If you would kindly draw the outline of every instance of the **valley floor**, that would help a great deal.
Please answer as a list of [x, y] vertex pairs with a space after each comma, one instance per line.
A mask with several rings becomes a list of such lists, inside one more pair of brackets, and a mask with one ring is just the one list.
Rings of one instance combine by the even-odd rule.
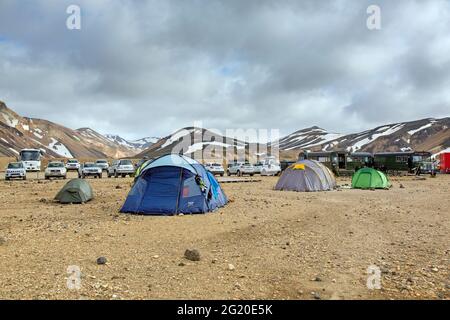
[[[51, 200], [66, 181], [32, 180], [32, 173], [28, 181], [0, 182], [0, 299], [322, 299], [449, 299], [450, 217], [450, 175], [416, 180], [412, 177], [393, 178], [393, 188], [389, 190], [366, 191], [345, 189], [338, 191], [315, 193], [280, 192], [272, 190], [277, 178], [262, 178], [262, 182], [222, 184], [231, 202], [219, 211], [205, 215], [166, 217], [149, 217], [118, 214], [119, 209], [130, 189], [131, 179], [115, 179], [89, 180], [94, 189], [96, 199], [84, 205], [59, 205]], [[74, 265], [81, 269], [81, 289], [72, 291], [67, 288], [67, 268]], [[369, 265], [381, 270], [381, 290], [369, 290], [367, 284]], [[194, 248], [200, 251], [201, 261], [193, 262], [183, 258], [184, 250]], [[107, 257], [107, 265], [96, 265], [96, 259], [101, 256]], [[349, 180], [339, 179], [339, 185], [349, 184]]]

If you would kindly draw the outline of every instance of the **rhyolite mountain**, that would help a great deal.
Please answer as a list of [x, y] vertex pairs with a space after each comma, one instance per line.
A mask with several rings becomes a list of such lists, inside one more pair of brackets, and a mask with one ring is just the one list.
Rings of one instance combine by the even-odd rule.
[[16, 157], [21, 149], [26, 148], [33, 148], [40, 149], [44, 152], [46, 157], [53, 158], [109, 158], [130, 157], [142, 151], [142, 149], [128, 146], [115, 142], [89, 128], [83, 128], [74, 130], [46, 120], [23, 117], [19, 115], [0, 101], [0, 156]]

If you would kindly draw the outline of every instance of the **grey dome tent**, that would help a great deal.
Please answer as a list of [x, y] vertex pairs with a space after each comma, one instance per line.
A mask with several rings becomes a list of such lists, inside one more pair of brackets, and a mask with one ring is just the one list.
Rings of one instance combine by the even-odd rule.
[[66, 184], [58, 193], [54, 198], [61, 203], [84, 203], [90, 201], [93, 197], [93, 193], [92, 189], [90, 185], [86, 180], [82, 179], [73, 179], [66, 183]]
[[319, 162], [312, 160], [302, 160], [293, 164], [284, 170], [275, 187], [276, 190], [308, 192], [315, 191], [325, 191], [334, 189], [336, 186], [336, 181], [333, 173], [325, 166]]

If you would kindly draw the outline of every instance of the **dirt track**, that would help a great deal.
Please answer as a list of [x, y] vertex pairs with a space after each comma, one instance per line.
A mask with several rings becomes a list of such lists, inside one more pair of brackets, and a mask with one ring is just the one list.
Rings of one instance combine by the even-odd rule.
[[[130, 187], [131, 179], [113, 179], [91, 180], [96, 199], [84, 205], [60, 205], [51, 201], [65, 181], [0, 181], [0, 298], [27, 299], [130, 299], [166, 298], [237, 299], [243, 298], [320, 299], [366, 298], [449, 299], [450, 215], [450, 174], [435, 179], [415, 180], [411, 177], [393, 179], [393, 189], [372, 191], [350, 190], [316, 193], [279, 192], [271, 190], [277, 178], [262, 178], [262, 182], [222, 185], [232, 202], [215, 214], [169, 217], [149, 217], [125, 215], [117, 213]], [[66, 285], [68, 265], [78, 265], [82, 270], [81, 290], [69, 290]], [[371, 265], [377, 265], [382, 271], [381, 290], [368, 290], [366, 269]], [[201, 262], [192, 262], [182, 258], [186, 248], [197, 248], [201, 254]], [[96, 265], [96, 258], [104, 255], [108, 260], [107, 265]], [[341, 186], [350, 181], [340, 179]], [[229, 264], [234, 266], [235, 270], [229, 270]]]

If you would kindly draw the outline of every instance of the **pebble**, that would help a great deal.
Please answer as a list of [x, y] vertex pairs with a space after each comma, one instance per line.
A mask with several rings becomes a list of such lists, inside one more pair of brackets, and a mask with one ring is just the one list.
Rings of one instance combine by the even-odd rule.
[[200, 261], [200, 255], [199, 251], [195, 249], [191, 250], [190, 249], [186, 249], [185, 254], [184, 252], [184, 256], [187, 260], [194, 261]]
[[96, 263], [99, 265], [103, 265], [107, 263], [107, 259], [106, 258], [102, 256], [102, 257], [97, 258]]
[[231, 271], [235, 270], [235, 266], [232, 264], [228, 264], [228, 270]]

